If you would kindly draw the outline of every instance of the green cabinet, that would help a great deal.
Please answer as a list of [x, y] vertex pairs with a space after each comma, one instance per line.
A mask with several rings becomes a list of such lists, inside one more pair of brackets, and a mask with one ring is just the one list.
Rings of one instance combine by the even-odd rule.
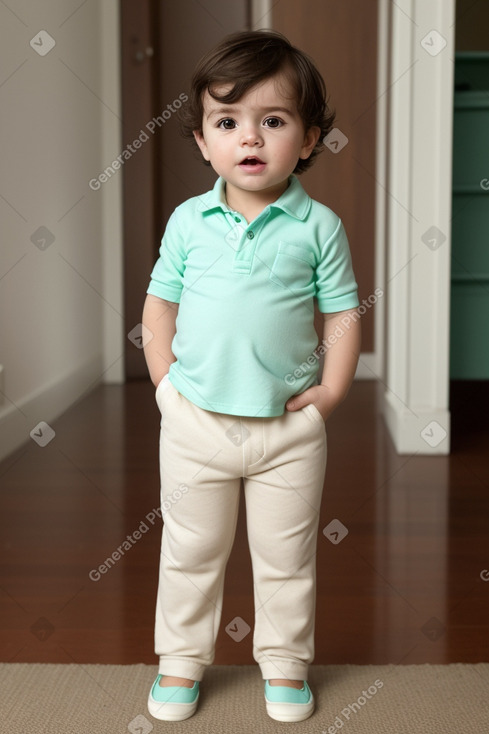
[[451, 323], [450, 346], [450, 378], [455, 379], [489, 379], [489, 53], [484, 52], [456, 53], [455, 76], [453, 142], [452, 260], [451, 267]]

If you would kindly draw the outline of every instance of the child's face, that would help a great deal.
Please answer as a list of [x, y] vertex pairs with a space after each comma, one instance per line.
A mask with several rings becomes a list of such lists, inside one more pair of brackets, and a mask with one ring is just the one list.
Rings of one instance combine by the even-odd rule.
[[[224, 178], [229, 189], [261, 193], [268, 190], [280, 194], [287, 186], [287, 180], [297, 164], [299, 158], [308, 158], [319, 138], [320, 127], [313, 127], [306, 133], [286, 78], [279, 74], [252, 88], [237, 102], [231, 105], [218, 102], [206, 90], [203, 102], [204, 110], [202, 132], [194, 131], [195, 138], [205, 159], [209, 161], [216, 173]], [[214, 89], [221, 95], [230, 89], [231, 84]], [[262, 163], [244, 163], [246, 159], [253, 156]]]

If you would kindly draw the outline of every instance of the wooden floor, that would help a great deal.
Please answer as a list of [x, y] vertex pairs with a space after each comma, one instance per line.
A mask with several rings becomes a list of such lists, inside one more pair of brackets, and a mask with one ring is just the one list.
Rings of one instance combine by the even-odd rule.
[[[320, 532], [317, 557], [318, 579], [315, 662], [319, 664], [355, 664], [480, 662], [489, 660], [489, 432], [487, 383], [452, 384], [453, 452], [450, 457], [398, 456], [393, 449], [379, 410], [383, 387], [375, 382], [355, 382], [348, 398], [328, 422], [328, 459], [320, 529], [338, 519], [349, 532], [336, 546]], [[31, 440], [0, 466], [0, 638], [2, 662], [157, 663], [153, 651], [153, 626], [161, 525], [146, 518], [159, 504], [158, 447], [159, 416], [149, 381], [100, 387], [52, 424], [57, 435], [44, 449]], [[225, 632], [225, 626], [237, 616], [253, 627], [252, 577], [242, 505], [237, 534], [227, 571], [224, 603], [215, 664], [253, 664], [251, 632], [238, 643]], [[96, 581], [89, 577], [129, 535], [134, 541], [110, 570]], [[136, 542], [134, 532], [148, 528]]]

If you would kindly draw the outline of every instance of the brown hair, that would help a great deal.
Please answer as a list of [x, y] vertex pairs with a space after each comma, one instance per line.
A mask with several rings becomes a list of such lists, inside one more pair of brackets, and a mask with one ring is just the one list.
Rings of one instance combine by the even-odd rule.
[[[332, 130], [335, 113], [327, 107], [325, 82], [313, 62], [305, 53], [291, 45], [287, 38], [278, 32], [269, 30], [237, 32], [225, 37], [219, 44], [202, 57], [198, 63], [191, 81], [189, 100], [178, 112], [183, 136], [193, 140], [198, 150], [193, 134], [194, 129], [202, 133], [203, 107], [203, 97], [206, 90], [215, 99], [221, 102], [231, 104], [237, 101], [252, 87], [281, 72], [285, 73], [294, 91], [298, 111], [306, 131], [313, 126], [318, 126], [321, 131], [318, 141], [307, 160], [299, 159], [293, 173], [301, 173], [311, 166], [314, 159], [323, 148], [323, 138]], [[213, 86], [233, 83], [232, 89], [225, 96], [218, 96], [213, 90]], [[203, 161], [207, 165], [211, 165], [209, 161]]]

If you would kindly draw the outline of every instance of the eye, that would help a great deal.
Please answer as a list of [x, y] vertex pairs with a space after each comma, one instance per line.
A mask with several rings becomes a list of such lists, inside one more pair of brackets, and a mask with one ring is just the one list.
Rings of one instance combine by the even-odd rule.
[[235, 125], [235, 121], [230, 118], [226, 118], [218, 122], [217, 127], [226, 130], [230, 130], [234, 129]]
[[279, 118], [273, 117], [269, 117], [263, 122], [268, 123], [267, 127], [274, 129], [278, 128], [284, 124]]

